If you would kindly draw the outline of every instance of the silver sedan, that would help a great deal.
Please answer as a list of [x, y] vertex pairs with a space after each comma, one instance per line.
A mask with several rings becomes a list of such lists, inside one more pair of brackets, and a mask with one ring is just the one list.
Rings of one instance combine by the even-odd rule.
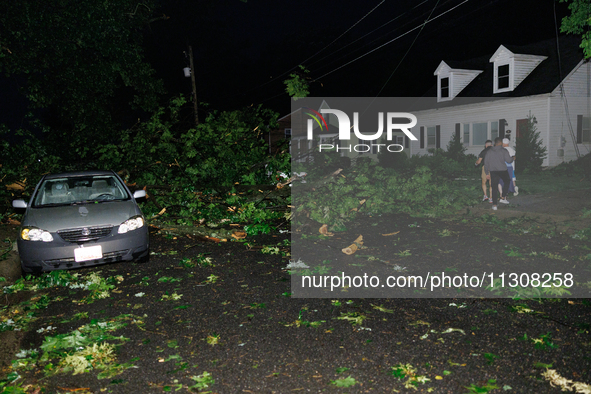
[[148, 231], [144, 217], [135, 200], [146, 196], [145, 191], [139, 190], [132, 194], [118, 175], [111, 171], [83, 171], [48, 175], [44, 176], [36, 187], [31, 199], [28, 203], [21, 199], [13, 200], [13, 207], [25, 210], [17, 243], [23, 272], [37, 272], [80, 267], [119, 261], [147, 260], [149, 256], [149, 242]]

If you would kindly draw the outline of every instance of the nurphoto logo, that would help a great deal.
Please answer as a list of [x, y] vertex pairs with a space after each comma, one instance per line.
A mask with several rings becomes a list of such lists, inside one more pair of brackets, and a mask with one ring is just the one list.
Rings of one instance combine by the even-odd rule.
[[[305, 109], [310, 117], [307, 121], [307, 140], [313, 140], [313, 135], [314, 121], [319, 126], [321, 132], [328, 132], [328, 124], [323, 115], [324, 114], [330, 114], [335, 116], [338, 122], [338, 141], [347, 141], [351, 140], [351, 128], [361, 143], [353, 145], [341, 146], [339, 144], [325, 143], [318, 144], [319, 151], [336, 149], [336, 151], [352, 151], [360, 153], [369, 152], [376, 146], [378, 153], [381, 149], [385, 149], [389, 152], [400, 152], [405, 148], [400, 144], [396, 143], [388, 144], [376, 142], [382, 137], [384, 130], [384, 124], [385, 122], [386, 140], [389, 142], [393, 141], [393, 131], [398, 130], [402, 131], [410, 140], [414, 141], [418, 140], [409, 130], [417, 124], [417, 119], [415, 115], [405, 112], [378, 112], [378, 130], [373, 134], [362, 134], [359, 129], [359, 112], [353, 112], [353, 123], [352, 128], [349, 116], [343, 111], [335, 109], [321, 109], [318, 112], [305, 106]], [[408, 122], [401, 122], [401, 120], [408, 120]], [[372, 141], [376, 141], [375, 145]]]

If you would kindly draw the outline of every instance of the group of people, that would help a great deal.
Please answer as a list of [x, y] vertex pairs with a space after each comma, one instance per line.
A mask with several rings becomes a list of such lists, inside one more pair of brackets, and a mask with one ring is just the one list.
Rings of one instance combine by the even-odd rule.
[[[514, 174], [515, 164], [515, 150], [509, 146], [510, 140], [506, 138], [497, 137], [494, 142], [490, 140], [486, 140], [485, 147], [480, 153], [478, 159], [475, 164], [476, 167], [484, 162], [481, 175], [482, 183], [482, 189], [484, 193], [483, 200], [493, 204], [492, 209], [497, 210], [497, 203], [508, 204], [507, 195], [510, 192], [518, 195], [518, 188], [515, 183], [516, 179]], [[487, 196], [487, 182], [489, 186], [489, 193]]]

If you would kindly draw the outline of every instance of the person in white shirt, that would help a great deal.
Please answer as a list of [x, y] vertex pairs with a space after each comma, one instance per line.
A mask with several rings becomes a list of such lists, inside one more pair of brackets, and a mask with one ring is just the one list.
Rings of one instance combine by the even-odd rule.
[[[506, 163], [507, 169], [509, 173], [510, 183], [508, 192], [514, 193], [514, 195], [518, 195], [518, 187], [516, 186], [515, 167], [515, 150], [509, 146], [510, 141], [508, 138], [504, 138], [502, 142], [503, 142], [503, 146], [509, 153], [509, 154], [513, 159], [512, 163]], [[502, 186], [499, 183], [499, 191]]]

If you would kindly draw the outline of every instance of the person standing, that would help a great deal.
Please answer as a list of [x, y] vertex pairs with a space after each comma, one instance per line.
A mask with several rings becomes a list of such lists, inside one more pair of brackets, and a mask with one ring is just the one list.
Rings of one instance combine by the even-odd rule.
[[[506, 163], [507, 169], [509, 173], [509, 179], [510, 179], [508, 191], [510, 193], [516, 193], [515, 186], [515, 179], [514, 173], [515, 159], [515, 150], [509, 146], [510, 139], [504, 137], [503, 142], [503, 147], [508, 151], [510, 155], [514, 160], [512, 163]], [[504, 187], [504, 182], [501, 178], [499, 185], [499, 192], [501, 192], [503, 185]]]
[[[492, 204], [492, 188], [490, 180], [487, 177], [484, 168], [483, 164], [481, 174], [481, 181], [482, 189], [484, 194], [483, 198], [483, 202], [488, 200]], [[480, 153], [477, 160], [474, 165], [477, 167], [483, 162], [486, 154], [491, 147], [492, 149], [492, 141], [488, 139], [485, 143], [485, 147]], [[489, 193], [487, 196], [487, 181], [489, 186]]]
[[510, 142], [509, 138], [503, 138], [503, 147], [508, 150], [511, 157], [513, 157], [513, 163], [506, 163], [509, 174], [510, 179], [510, 183], [509, 192], [515, 193], [513, 194], [518, 196], [518, 187], [516, 186], [515, 167], [515, 161], [516, 159], [515, 154], [515, 150], [509, 146]]
[[493, 204], [492, 210], [497, 210], [497, 202], [499, 202], [499, 189], [498, 191], [499, 180], [502, 179], [504, 183], [502, 190], [500, 203], [509, 204], [506, 198], [510, 180], [506, 163], [512, 163], [513, 159], [508, 152], [503, 146], [503, 139], [499, 137], [494, 140], [495, 144], [486, 154], [484, 158], [484, 169], [488, 180], [491, 181]]

